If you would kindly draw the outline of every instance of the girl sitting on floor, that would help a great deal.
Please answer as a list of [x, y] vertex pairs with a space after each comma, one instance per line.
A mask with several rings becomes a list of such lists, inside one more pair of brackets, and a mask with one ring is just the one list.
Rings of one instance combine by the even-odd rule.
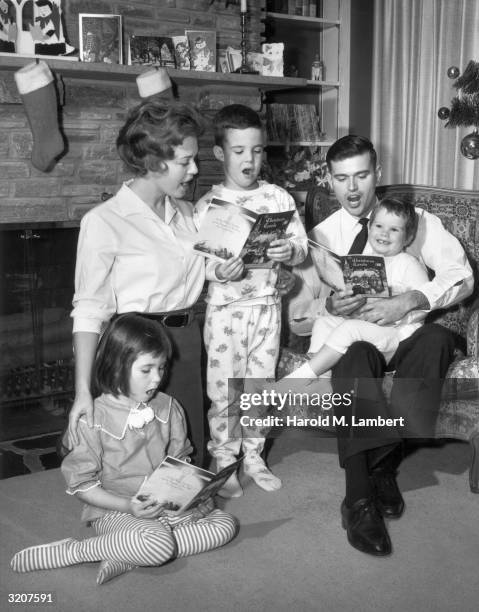
[[171, 353], [171, 346], [161, 324], [132, 313], [126, 313], [113, 320], [100, 341], [96, 356], [94, 376], [97, 397], [94, 403], [94, 428], [89, 428], [85, 420], [80, 420], [79, 441], [64, 459], [61, 468], [68, 486], [67, 493], [75, 495], [85, 504], [82, 519], [94, 528], [97, 535], [83, 540], [68, 539], [31, 547], [18, 552], [11, 561], [11, 568], [18, 572], [58, 568], [86, 562], [101, 562], [96, 583], [101, 584], [137, 566], [159, 566], [171, 559], [204, 552], [226, 544], [237, 533], [237, 521], [233, 516], [214, 508], [213, 500], [175, 517], [161, 504], [147, 500], [140, 502], [133, 499], [143, 481], [168, 455], [184, 460], [193, 449], [187, 439], [184, 413], [175, 399], [158, 391]]

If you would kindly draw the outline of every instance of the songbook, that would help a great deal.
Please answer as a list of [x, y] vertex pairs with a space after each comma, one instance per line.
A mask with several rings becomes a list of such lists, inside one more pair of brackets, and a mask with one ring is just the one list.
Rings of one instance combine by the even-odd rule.
[[390, 290], [388, 286], [384, 257], [375, 255], [352, 254], [343, 256], [338, 255], [323, 245], [310, 239], [308, 241], [313, 262], [321, 280], [335, 291], [341, 291], [351, 287], [354, 295], [361, 294], [370, 297], [390, 297]]
[[271, 268], [275, 263], [267, 257], [267, 251], [272, 241], [290, 236], [285, 232], [294, 214], [294, 210], [266, 213], [258, 213], [219, 198], [213, 198], [202, 221], [193, 249], [199, 254], [223, 262], [234, 256], [242, 257], [245, 267]]

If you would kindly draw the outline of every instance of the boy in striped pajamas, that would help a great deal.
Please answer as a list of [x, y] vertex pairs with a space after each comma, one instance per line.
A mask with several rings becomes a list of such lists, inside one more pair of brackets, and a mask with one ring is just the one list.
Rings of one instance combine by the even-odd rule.
[[170, 343], [160, 323], [129, 312], [113, 320], [98, 345], [94, 375], [96, 394], [93, 428], [89, 428], [84, 419], [80, 420], [79, 441], [64, 459], [61, 468], [68, 486], [67, 493], [77, 496], [84, 504], [82, 519], [92, 526], [97, 535], [80, 541], [71, 538], [22, 550], [13, 557], [10, 567], [18, 572], [57, 568], [87, 562], [100, 562], [97, 583], [101, 584], [138, 566], [159, 566], [171, 559], [201, 553], [226, 544], [236, 535], [238, 525], [233, 516], [214, 508], [213, 500], [175, 517], [161, 504], [147, 500], [140, 502], [133, 499], [143, 481], [162, 461], [167, 454], [180, 459], [186, 459], [192, 448], [186, 436], [186, 424], [183, 412], [176, 400], [158, 391], [171, 351]]
[[[265, 440], [262, 431], [252, 433], [241, 427], [239, 410], [236, 399], [228, 396], [228, 378], [274, 378], [279, 351], [281, 318], [281, 299], [276, 286], [280, 262], [290, 265], [301, 264], [307, 253], [307, 238], [292, 196], [282, 188], [258, 179], [262, 164], [264, 148], [264, 132], [260, 117], [254, 110], [244, 105], [234, 104], [222, 108], [214, 118], [215, 139], [214, 156], [223, 163], [224, 182], [215, 186], [195, 205], [195, 216], [198, 227], [214, 196], [258, 213], [295, 211], [287, 229], [288, 236], [271, 242], [266, 254], [274, 263], [273, 268], [250, 268], [237, 278], [231, 274], [223, 280], [216, 261], [207, 260], [207, 278], [217, 277], [220, 281], [209, 281], [204, 337], [208, 354], [207, 369], [207, 391], [211, 404], [208, 414], [210, 431], [209, 452], [216, 461], [217, 470], [233, 463], [241, 450], [244, 454], [243, 472], [265, 491], [276, 491], [282, 486], [281, 480], [268, 469], [262, 456]], [[243, 492], [237, 476], [233, 474], [220, 493], [223, 497], [239, 497]], [[237, 265], [232, 258], [229, 265]]]

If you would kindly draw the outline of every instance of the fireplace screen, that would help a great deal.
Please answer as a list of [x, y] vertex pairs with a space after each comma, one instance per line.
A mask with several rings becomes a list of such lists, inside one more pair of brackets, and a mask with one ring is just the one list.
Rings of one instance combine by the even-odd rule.
[[73, 390], [72, 320], [70, 316], [73, 290], [75, 258], [78, 228], [42, 227], [38, 224], [35, 228], [4, 229], [0, 230], [0, 340], [0, 402], [2, 407], [21, 406], [36, 402], [49, 409], [71, 403]]

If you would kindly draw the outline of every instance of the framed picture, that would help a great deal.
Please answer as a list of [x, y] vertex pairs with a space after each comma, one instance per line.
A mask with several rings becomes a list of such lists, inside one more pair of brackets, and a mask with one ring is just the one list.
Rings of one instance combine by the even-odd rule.
[[91, 62], [115, 64], [122, 64], [123, 59], [122, 50], [122, 19], [120, 15], [102, 14], [93, 14], [79, 13], [79, 28], [80, 60], [84, 62]]
[[191, 70], [202, 71], [207, 71], [216, 72], [216, 31], [212, 30], [186, 30], [185, 33], [189, 42]]
[[172, 39], [175, 52], [175, 61], [177, 69], [184, 70], [190, 70], [190, 58], [188, 38], [184, 35], [179, 35], [177, 36], [173, 36]]
[[134, 65], [146, 65], [161, 66], [160, 50], [158, 37], [138, 36], [132, 35], [129, 39], [129, 64]]

